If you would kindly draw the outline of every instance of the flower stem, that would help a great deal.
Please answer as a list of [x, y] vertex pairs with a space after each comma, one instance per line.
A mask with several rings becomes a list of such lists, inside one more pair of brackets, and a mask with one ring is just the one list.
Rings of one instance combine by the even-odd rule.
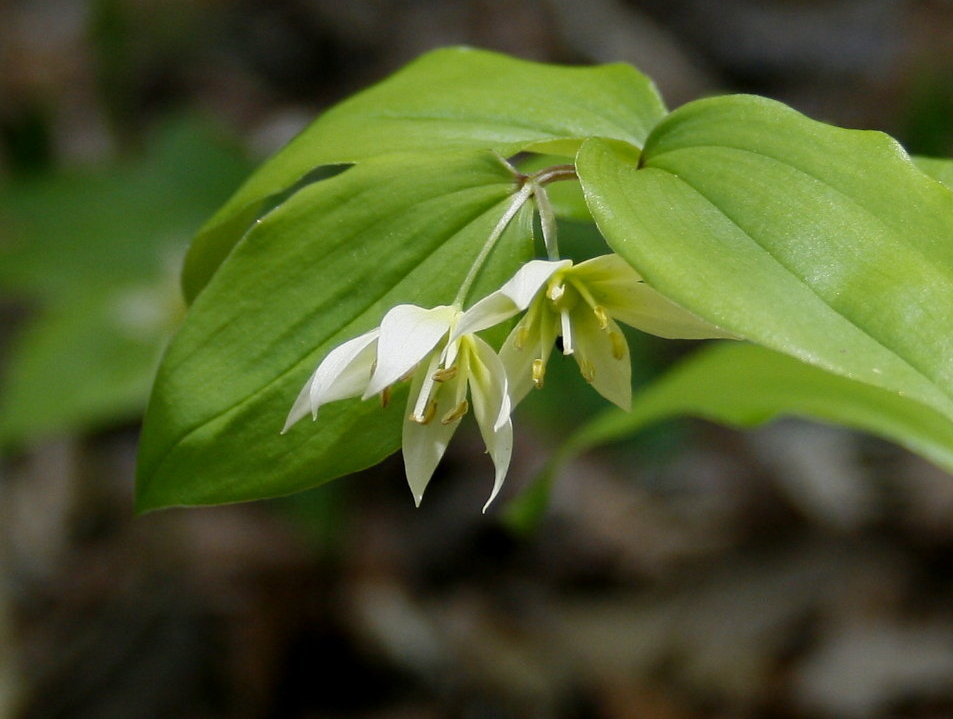
[[514, 195], [510, 205], [501, 217], [485, 242], [457, 293], [454, 304], [461, 307], [469, 292], [479, 272], [486, 261], [490, 253], [512, 219], [532, 195], [534, 190], [534, 182], [525, 182], [518, 192]]
[[522, 184], [519, 190], [514, 196], [510, 204], [492, 231], [475, 259], [454, 300], [454, 304], [461, 307], [466, 299], [479, 272], [485, 263], [490, 253], [510, 222], [530, 197], [535, 196], [543, 232], [548, 258], [552, 260], [558, 259], [559, 255], [556, 240], [556, 226], [554, 213], [544, 186], [552, 182], [578, 179], [575, 166], [571, 164], [551, 166], [530, 175], [521, 174], [504, 158], [499, 159], [511, 170]]

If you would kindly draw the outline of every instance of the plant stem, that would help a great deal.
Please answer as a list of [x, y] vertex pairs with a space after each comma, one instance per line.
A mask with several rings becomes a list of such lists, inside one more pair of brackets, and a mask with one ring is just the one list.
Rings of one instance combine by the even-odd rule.
[[[549, 260], [559, 259], [558, 248], [556, 244], [555, 217], [543, 186], [552, 182], [578, 179], [574, 164], [550, 166], [531, 175], [517, 174], [517, 178], [522, 184], [512, 201], [492, 231], [484, 244], [460, 287], [454, 300], [454, 305], [462, 306], [479, 272], [499, 239], [512, 219], [530, 197], [536, 195], [544, 237], [544, 242]], [[516, 171], [509, 163], [503, 160], [507, 167]]]
[[514, 196], [512, 201], [490, 234], [480, 251], [458, 291], [453, 304], [461, 307], [469, 292], [475, 279], [496, 243], [502, 235], [509, 223], [533, 193], [533, 183], [527, 181]]

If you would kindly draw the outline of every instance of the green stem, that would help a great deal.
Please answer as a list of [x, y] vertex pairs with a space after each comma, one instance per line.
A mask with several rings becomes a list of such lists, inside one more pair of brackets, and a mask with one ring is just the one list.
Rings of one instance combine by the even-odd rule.
[[[559, 258], [555, 234], [555, 217], [543, 186], [552, 182], [578, 179], [574, 165], [568, 164], [548, 167], [529, 176], [520, 174], [516, 175], [519, 181], [523, 183], [519, 191], [515, 194], [511, 203], [490, 234], [460, 287], [454, 300], [454, 305], [462, 307], [476, 278], [494, 247], [509, 223], [530, 197], [537, 196], [537, 206], [544, 229], [544, 240], [548, 256], [551, 261]], [[510, 170], [517, 172], [505, 159], [500, 158]]]
[[459, 289], [453, 304], [461, 307], [467, 296], [479, 272], [486, 261], [490, 253], [512, 219], [533, 193], [534, 185], [530, 182], [526, 182], [516, 194], [506, 211], [501, 217], [485, 242]]

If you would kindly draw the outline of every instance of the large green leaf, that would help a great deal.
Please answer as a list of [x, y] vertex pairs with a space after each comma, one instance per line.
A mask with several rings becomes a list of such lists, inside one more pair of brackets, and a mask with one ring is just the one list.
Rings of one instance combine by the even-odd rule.
[[914, 161], [921, 170], [953, 190], [953, 159], [924, 157], [920, 156], [914, 156]]
[[851, 427], [895, 442], [953, 473], [953, 425], [945, 415], [903, 396], [835, 374], [757, 345], [730, 342], [714, 344], [699, 351], [636, 394], [630, 413], [611, 407], [575, 431], [550, 460], [534, 485], [507, 506], [507, 521], [519, 532], [534, 527], [548, 504], [549, 488], [557, 470], [572, 457], [593, 447], [630, 438], [650, 426], [678, 416], [690, 416], [741, 428], [750, 428], [786, 415]]
[[578, 171], [593, 215], [610, 245], [640, 271], [651, 285], [688, 309], [731, 332], [823, 368], [917, 400], [953, 418], [953, 337], [948, 328], [953, 312], [953, 192], [916, 168], [900, 147], [885, 134], [835, 128], [808, 119], [779, 103], [756, 97], [732, 96], [692, 102], [668, 116], [652, 133], [637, 165], [610, 143], [588, 140], [578, 155]]
[[[450, 303], [475, 258], [517, 190], [513, 175], [489, 152], [431, 156], [392, 156], [369, 160], [333, 178], [306, 187], [260, 220], [235, 248], [192, 307], [162, 362], [143, 431], [139, 462], [138, 507], [145, 509], [169, 505], [228, 502], [291, 493], [376, 463], [398, 448], [403, 406], [399, 392], [385, 411], [374, 401], [347, 400], [325, 407], [317, 423], [301, 422], [284, 437], [278, 433], [296, 395], [320, 359], [335, 345], [378, 324], [385, 310], [403, 301], [428, 306]], [[526, 259], [532, 245], [532, 210], [526, 205], [498, 243], [472, 291], [475, 298], [494, 289]]]
[[836, 375], [762, 347], [745, 343], [720, 343], [696, 353], [636, 396], [631, 412], [607, 411], [579, 430], [567, 443], [571, 452], [625, 438], [649, 425], [674, 416], [688, 415], [740, 427], [752, 427], [784, 415], [824, 421], [865, 431], [896, 442], [953, 472], [953, 425], [947, 417], [928, 407], [902, 396]]
[[583, 138], [596, 136], [620, 139], [639, 146], [666, 111], [651, 81], [629, 65], [616, 64], [593, 67], [560, 67], [536, 63], [471, 48], [450, 48], [430, 52], [379, 84], [344, 101], [327, 112], [254, 173], [219, 212], [209, 220], [193, 244], [182, 280], [189, 300], [200, 291], [216, 267], [273, 196], [283, 193], [321, 166], [355, 162], [392, 152], [442, 152], [484, 148], [506, 156], [528, 149], [572, 156]]

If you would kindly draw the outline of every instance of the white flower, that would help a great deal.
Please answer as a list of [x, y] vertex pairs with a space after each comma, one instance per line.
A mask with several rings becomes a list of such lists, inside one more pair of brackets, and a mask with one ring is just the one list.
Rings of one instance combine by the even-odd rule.
[[604, 397], [626, 410], [631, 407], [631, 367], [628, 345], [616, 320], [646, 332], [663, 337], [693, 339], [729, 336], [674, 304], [642, 281], [641, 276], [618, 255], [610, 253], [575, 265], [569, 260], [534, 260], [526, 264], [500, 289], [478, 302], [457, 325], [456, 332], [476, 332], [525, 310], [525, 314], [503, 345], [500, 356], [507, 372], [512, 405], [518, 403], [533, 386], [542, 387], [547, 362], [556, 338], [561, 336], [564, 355], [574, 355], [583, 376]]
[[402, 434], [402, 445], [406, 475], [417, 505], [459, 422], [471, 407], [496, 470], [494, 485], [485, 509], [498, 493], [508, 469], [512, 448], [511, 408], [505, 372], [501, 360], [486, 342], [471, 333], [451, 333], [465, 315], [458, 307], [446, 306], [425, 309], [412, 305], [397, 305], [384, 316], [380, 327], [348, 341], [332, 350], [316, 369], [293, 405], [283, 431], [309, 413], [316, 419], [319, 408], [327, 402], [357, 396], [366, 399], [377, 394], [386, 402], [393, 385], [404, 378], [411, 377], [411, 387]]

